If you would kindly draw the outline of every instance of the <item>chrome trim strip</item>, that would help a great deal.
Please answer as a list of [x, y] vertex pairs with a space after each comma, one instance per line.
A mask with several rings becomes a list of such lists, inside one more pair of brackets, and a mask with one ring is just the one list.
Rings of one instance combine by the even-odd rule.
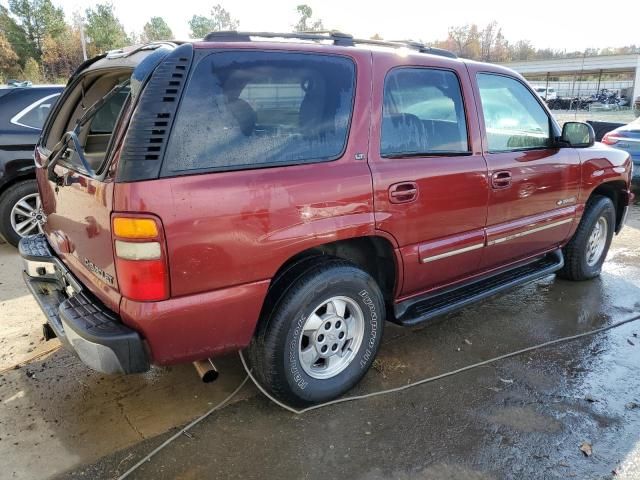
[[489, 246], [501, 243], [525, 236], [568, 223], [573, 222], [574, 218], [568, 218], [559, 221], [550, 223], [537, 227], [510, 235], [492, 240], [487, 242], [487, 246]]
[[483, 243], [477, 244], [454, 250], [432, 256], [426, 257], [422, 260], [422, 263], [426, 263], [434, 261], [456, 255], [475, 250], [485, 247], [484, 241]]

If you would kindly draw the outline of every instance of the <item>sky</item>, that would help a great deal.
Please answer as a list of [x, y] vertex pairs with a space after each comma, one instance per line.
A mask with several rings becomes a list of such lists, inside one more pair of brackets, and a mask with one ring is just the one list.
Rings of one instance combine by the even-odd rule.
[[[195, 14], [208, 14], [211, 5], [219, 3], [240, 21], [240, 30], [269, 31], [289, 31], [296, 20], [295, 6], [305, 2], [313, 8], [314, 17], [320, 17], [327, 28], [342, 30], [358, 37], [369, 37], [377, 33], [386, 39], [414, 39], [428, 41], [446, 38], [449, 26], [475, 23], [482, 26], [495, 19], [502, 27], [505, 36], [509, 41], [530, 40], [535, 47], [582, 52], [586, 48], [614, 47], [640, 43], [638, 20], [640, 16], [640, 1], [627, 0], [617, 5], [627, 4], [629, 12], [616, 8], [605, 8], [594, 0], [562, 0], [554, 2], [480, 0], [435, 1], [431, 0], [397, 0], [393, 1], [367, 0], [214, 0], [210, 2], [199, 0], [110, 0], [127, 32], [140, 32], [150, 16], [163, 16], [177, 39], [187, 39], [189, 35], [188, 20]], [[52, 0], [55, 5], [63, 7], [68, 17], [76, 10], [81, 11], [97, 2], [90, 0]], [[7, 0], [0, 0], [1, 4], [7, 4]]]

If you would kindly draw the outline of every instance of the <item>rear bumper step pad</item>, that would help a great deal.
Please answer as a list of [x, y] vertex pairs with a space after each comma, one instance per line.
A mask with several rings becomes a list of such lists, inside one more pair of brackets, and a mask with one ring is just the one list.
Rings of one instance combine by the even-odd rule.
[[51, 251], [43, 234], [23, 238], [19, 245], [19, 251], [25, 262], [24, 280], [45, 314], [48, 323], [64, 346], [75, 352], [83, 362], [93, 369], [105, 373], [140, 373], [149, 370], [149, 361], [140, 335], [120, 322], [116, 315], [105, 307], [89, 293], [85, 291], [77, 280]]

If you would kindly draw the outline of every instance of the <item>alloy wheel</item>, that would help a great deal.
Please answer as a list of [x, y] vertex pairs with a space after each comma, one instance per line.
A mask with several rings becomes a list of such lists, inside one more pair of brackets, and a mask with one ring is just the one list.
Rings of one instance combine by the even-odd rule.
[[316, 307], [306, 320], [303, 326], [299, 346], [299, 360], [304, 371], [310, 376], [317, 379], [326, 379], [334, 377], [347, 368], [360, 348], [364, 335], [364, 316], [360, 307], [353, 299], [343, 296], [336, 296], [328, 299]]
[[11, 225], [15, 232], [22, 237], [38, 233], [42, 233], [44, 224], [46, 223], [46, 216], [43, 211], [39, 195], [35, 192], [19, 199], [11, 209], [10, 217]]
[[594, 226], [587, 242], [586, 257], [587, 264], [591, 267], [598, 263], [605, 249], [608, 235], [608, 224], [607, 220], [604, 216], [600, 216]]

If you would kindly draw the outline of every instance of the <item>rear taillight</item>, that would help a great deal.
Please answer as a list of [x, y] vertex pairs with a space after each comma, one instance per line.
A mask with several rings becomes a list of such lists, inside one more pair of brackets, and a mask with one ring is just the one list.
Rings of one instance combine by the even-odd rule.
[[602, 139], [602, 143], [609, 145], [613, 145], [617, 143], [619, 139], [612, 135], [612, 132], [608, 132], [610, 133], [605, 134]]
[[121, 294], [128, 299], [139, 301], [155, 301], [167, 299], [169, 295], [169, 278], [162, 229], [158, 221], [153, 218], [145, 217], [132, 217], [124, 216], [114, 216], [112, 226], [116, 271]]

